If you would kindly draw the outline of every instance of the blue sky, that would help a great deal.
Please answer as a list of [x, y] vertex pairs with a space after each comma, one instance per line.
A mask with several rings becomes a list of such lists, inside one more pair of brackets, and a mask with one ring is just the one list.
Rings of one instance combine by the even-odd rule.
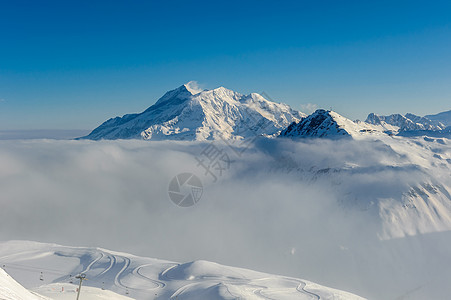
[[0, 1], [0, 130], [25, 129], [92, 129], [110, 117], [142, 111], [152, 104], [165, 92], [194, 79], [205, 88], [226, 87], [242, 93], [263, 91], [276, 101], [287, 103], [297, 109], [306, 108], [308, 103], [324, 108], [331, 108], [352, 119], [364, 119], [369, 112], [384, 114], [410, 112], [423, 115], [451, 109], [451, 1], [223, 1], [22, 1]]

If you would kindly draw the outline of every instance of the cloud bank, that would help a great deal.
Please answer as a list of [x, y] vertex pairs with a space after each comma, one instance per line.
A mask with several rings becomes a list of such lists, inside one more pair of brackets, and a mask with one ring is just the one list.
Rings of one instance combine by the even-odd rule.
[[[269, 272], [300, 277], [376, 299], [401, 296], [422, 283], [429, 274], [448, 276], [438, 258], [450, 259], [451, 255], [433, 248], [451, 249], [451, 240], [447, 231], [381, 241], [385, 229], [379, 203], [385, 201], [404, 204], [402, 198], [414, 187], [433, 180], [438, 187], [449, 177], [449, 142], [423, 141], [411, 145], [410, 150], [428, 148], [431, 156], [440, 149], [442, 159], [411, 162], [426, 154], [420, 151], [413, 156], [399, 143], [390, 146], [382, 141], [343, 141], [313, 140], [296, 142], [262, 140], [239, 155], [223, 144], [215, 143], [230, 156], [230, 166], [215, 182], [195, 160], [209, 144], [188, 142], [89, 141], [30, 140], [30, 141], [0, 141], [0, 240], [24, 239], [78, 246], [95, 246], [125, 251], [144, 256], [183, 261], [202, 259]], [[167, 192], [169, 182], [176, 175], [185, 172], [195, 173], [202, 181], [204, 186], [202, 199], [193, 207], [181, 208], [170, 201]], [[427, 225], [412, 224], [417, 233], [427, 233]], [[414, 293], [421, 296], [421, 289]], [[408, 236], [404, 230], [400, 236]]]

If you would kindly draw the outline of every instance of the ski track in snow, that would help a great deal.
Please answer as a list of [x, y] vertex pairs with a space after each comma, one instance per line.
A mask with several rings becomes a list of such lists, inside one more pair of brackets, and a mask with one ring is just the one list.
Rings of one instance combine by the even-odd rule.
[[[100, 255], [95, 259], [89, 263], [89, 265], [80, 273], [86, 273], [90, 271], [96, 263], [99, 263], [99, 261], [106, 257], [109, 259], [109, 266], [102, 271], [102, 272], [95, 276], [97, 278], [103, 276], [109, 272], [115, 274], [114, 280], [114, 285], [118, 287], [126, 290], [145, 291], [163, 288], [167, 285], [164, 282], [153, 279], [142, 274], [141, 270], [147, 266], [155, 265], [150, 263], [141, 265], [133, 269], [129, 272], [134, 276], [138, 277], [147, 281], [153, 285], [147, 288], [138, 288], [130, 287], [122, 283], [121, 280], [128, 274], [124, 274], [129, 268], [131, 264], [131, 260], [124, 256], [110, 255], [106, 255], [100, 251]], [[119, 270], [116, 274], [115, 271], [121, 266], [123, 267]], [[169, 271], [175, 265], [164, 271]]]
[[299, 285], [296, 288], [296, 290], [309, 296], [315, 299], [319, 300], [320, 298], [320, 296], [312, 292], [305, 290], [306, 283], [302, 281], [299, 281]]
[[114, 264], [114, 260], [115, 261], [112, 257], [113, 256], [108, 255], [108, 260], [109, 258], [110, 264], [108, 268], [107, 268], [98, 275], [99, 276], [100, 276], [106, 273], [110, 270], [111, 270]]
[[[202, 276], [197, 278], [199, 280], [206, 281], [210, 281], [224, 284], [225, 287], [228, 293], [233, 297], [239, 298], [234, 295], [230, 290], [227, 284], [238, 285], [244, 285], [257, 287], [257, 289], [253, 290], [253, 294], [264, 299], [277, 300], [277, 298], [273, 298], [267, 295], [263, 292], [269, 288], [263, 285], [259, 285], [252, 282], [252, 280], [246, 279], [234, 279], [230, 278], [230, 279], [211, 276]], [[296, 283], [296, 291], [303, 294], [308, 296], [313, 299], [320, 300], [321, 298], [320, 296], [312, 292], [305, 290], [306, 282], [299, 280], [294, 280], [290, 278], [282, 278], [285, 280], [291, 281]], [[186, 291], [189, 287], [194, 286], [200, 282], [194, 282], [182, 286], [175, 291], [171, 296], [171, 298], [176, 297]], [[167, 273], [181, 264], [176, 264], [166, 269], [161, 273], [160, 277], [165, 280], [181, 280], [179, 279], [170, 277]], [[261, 278], [255, 280], [261, 280], [268, 279], [270, 278]]]
[[[296, 288], [296, 292], [297, 291], [312, 298], [318, 300], [322, 298], [319, 295], [312, 292], [307, 291], [305, 288], [306, 284], [304, 281], [300, 280], [296, 280], [292, 278], [288, 278], [284, 277], [283, 279], [289, 281], [295, 282], [297, 284]], [[265, 299], [268, 299], [277, 300], [276, 298], [272, 298], [264, 294], [264, 290], [268, 290], [268, 287], [264, 286], [259, 286], [263, 288], [253, 290], [254, 294]], [[267, 279], [269, 278], [262, 278], [258, 280]]]
[[[114, 277], [114, 285], [124, 290], [132, 290], [136, 292], [144, 292], [157, 289], [163, 289], [167, 285], [164, 281], [180, 281], [184, 279], [169, 276], [171, 270], [181, 266], [181, 264], [173, 263], [157, 275], [160, 280], [153, 279], [143, 274], [142, 271], [145, 267], [155, 265], [155, 263], [142, 264], [130, 270], [131, 262], [130, 258], [120, 255], [106, 254], [100, 251], [96, 258], [91, 261], [80, 273], [87, 273], [93, 269], [95, 265], [101, 263], [101, 260], [105, 258], [109, 260], [109, 265], [100, 273], [94, 277], [98, 279], [109, 274]], [[237, 278], [225, 276], [201, 276], [196, 278], [196, 281], [181, 286], [172, 294], [171, 298], [174, 298], [182, 294], [191, 287], [195, 286], [201, 282], [211, 282], [215, 284], [219, 283], [223, 284], [228, 293], [233, 297], [237, 298], [230, 290], [228, 285], [244, 285], [248, 287], [256, 287], [251, 293], [263, 299], [276, 300], [265, 293], [268, 287], [264, 285], [256, 284], [255, 281], [266, 280], [271, 279], [266, 277], [252, 280], [245, 278]], [[313, 299], [319, 300], [321, 297], [317, 294], [310, 292], [305, 289], [306, 285], [305, 281], [284, 277], [281, 279], [296, 283], [296, 291]], [[129, 274], [147, 281], [147, 282], [152, 285], [144, 288], [130, 287], [120, 281]], [[128, 273], [125, 272], [129, 269]]]
[[147, 266], [154, 265], [152, 264], [147, 264], [139, 266], [137, 268], [133, 269], [132, 274], [137, 275], [155, 284], [157, 286], [153, 288], [148, 288], [151, 289], [163, 288], [167, 285], [165, 283], [157, 280], [155, 280], [144, 275], [140, 272], [141, 269]]
[[100, 256], [95, 259], [91, 262], [90, 263], [86, 268], [85, 270], [81, 271], [81, 273], [87, 273], [90, 269], [91, 271], [92, 266], [100, 260], [105, 256], [102, 252], [100, 252]]
[[236, 299], [240, 299], [239, 295], [238, 297], [236, 296], [232, 293], [230, 291], [228, 287], [229, 286], [225, 286], [226, 289], [229, 294]]
[[198, 283], [189, 283], [191, 284], [187, 284], [179, 288], [171, 295], [170, 299], [175, 298], [176, 300], [178, 296], [191, 286], [193, 286], [197, 284]]
[[265, 289], [263, 288], [259, 289], [257, 289], [253, 291], [254, 294], [262, 298], [267, 299], [273, 300], [277, 300], [277, 299], [269, 297], [263, 294], [262, 291]]
[[181, 265], [179, 264], [175, 264], [170, 267], [164, 270], [160, 275], [160, 276], [163, 280], [165, 279], [170, 281], [171, 280], [177, 280], [173, 278], [171, 278], [167, 275], [167, 271], [168, 272], [172, 269], [177, 267]]
[[[124, 261], [124, 264], [122, 268], [116, 275], [114, 281], [116, 286], [121, 287], [125, 289], [128, 289], [128, 287], [124, 285], [120, 282], [120, 277], [129, 266], [131, 262], [129, 258], [121, 256], [117, 256], [120, 258]], [[116, 262], [117, 262], [117, 258], [118, 257], [114, 256]]]

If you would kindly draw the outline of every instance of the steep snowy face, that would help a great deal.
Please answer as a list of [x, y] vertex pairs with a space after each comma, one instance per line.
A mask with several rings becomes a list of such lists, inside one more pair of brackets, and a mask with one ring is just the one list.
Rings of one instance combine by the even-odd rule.
[[96, 140], [103, 139], [126, 139], [165, 140], [169, 139], [182, 140], [210, 140], [222, 138], [229, 139], [242, 139], [257, 135], [275, 135], [292, 122], [297, 121], [305, 115], [300, 112], [292, 109], [287, 105], [269, 101], [258, 94], [243, 95], [222, 87], [211, 90], [201, 90], [192, 82], [168, 92], [144, 112], [139, 114], [132, 114], [114, 118], [107, 121], [83, 138]]
[[413, 114], [409, 113], [404, 116], [400, 114], [394, 114], [387, 116], [382, 116], [370, 113], [367, 118], [365, 122], [376, 125], [380, 125], [384, 126], [389, 125], [395, 126], [399, 128], [399, 131], [406, 131], [429, 130], [441, 130], [445, 128], [443, 124], [439, 122], [433, 121], [429, 118], [417, 116]]
[[298, 137], [302, 138], [309, 137], [326, 137], [330, 138], [351, 137], [355, 138], [367, 134], [382, 134], [384, 128], [360, 122], [354, 122], [342, 116], [335, 112], [321, 109], [317, 109], [314, 113], [298, 122], [293, 122], [284, 130], [279, 135], [283, 137]]

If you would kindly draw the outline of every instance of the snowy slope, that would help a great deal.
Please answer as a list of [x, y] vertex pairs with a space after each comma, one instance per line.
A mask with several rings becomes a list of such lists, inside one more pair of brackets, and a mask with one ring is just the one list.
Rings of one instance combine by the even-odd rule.
[[201, 91], [193, 87], [193, 83], [188, 83], [174, 90], [168, 92], [153, 105], [143, 112], [138, 114], [131, 114], [110, 119], [92, 131], [89, 135], [83, 138], [96, 140], [103, 139], [128, 139], [163, 140], [167, 139], [184, 140], [211, 140], [223, 138], [228, 139], [240, 139], [262, 134], [271, 135], [277, 133], [294, 121], [298, 121], [304, 115], [298, 111], [291, 109], [288, 105], [269, 101], [258, 94], [243, 95], [222, 87], [211, 90]]
[[[181, 264], [169, 261], [139, 257], [124, 253], [115, 252], [97, 248], [79, 248], [23, 241], [0, 242], [0, 261], [5, 268], [27, 287], [56, 299], [68, 299], [75, 294], [74, 283], [76, 274], [83, 273], [87, 278], [82, 289], [83, 299], [87, 299], [97, 292], [97, 299], [127, 299], [116, 294], [107, 294], [112, 292], [138, 299], [254, 299], [363, 299], [349, 293], [325, 287], [300, 279], [267, 274], [239, 268], [225, 266], [205, 261], [195, 261]], [[31, 294], [22, 288], [23, 295]], [[30, 297], [21, 299], [41, 299]], [[38, 279], [42, 274], [44, 281]]]
[[354, 122], [342, 116], [335, 112], [321, 109], [319, 109], [312, 114], [298, 122], [293, 122], [285, 129], [280, 134], [281, 137], [303, 138], [310, 137], [325, 137], [329, 138], [350, 137], [357, 138], [369, 134], [383, 134], [383, 132], [386, 128], [376, 125], [372, 125], [362, 122]]
[[[62, 283], [43, 284], [43, 285], [29, 291], [12, 278], [10, 275], [0, 268], [0, 300], [64, 300], [68, 299], [72, 300], [75, 299], [78, 291], [78, 284]], [[88, 300], [96, 300], [100, 299], [111, 300], [131, 300], [132, 298], [120, 295], [104, 289], [86, 286], [83, 286], [83, 293], [81, 294], [81, 299]], [[32, 272], [40, 272], [35, 268], [28, 268]], [[22, 270], [27, 268], [22, 266]]]
[[[78, 292], [78, 284], [72, 284], [65, 282], [67, 283], [57, 283], [45, 284], [36, 288], [32, 289], [32, 292], [37, 293], [48, 298], [45, 299], [60, 300], [75, 300]], [[85, 300], [132, 300], [133, 298], [123, 295], [104, 289], [95, 287], [85, 286], [85, 281], [80, 294], [80, 299]]]
[[42, 296], [35, 293], [32, 293], [26, 289], [17, 282], [8, 274], [0, 267], [0, 299], [5, 300], [44, 300], [48, 298]]

